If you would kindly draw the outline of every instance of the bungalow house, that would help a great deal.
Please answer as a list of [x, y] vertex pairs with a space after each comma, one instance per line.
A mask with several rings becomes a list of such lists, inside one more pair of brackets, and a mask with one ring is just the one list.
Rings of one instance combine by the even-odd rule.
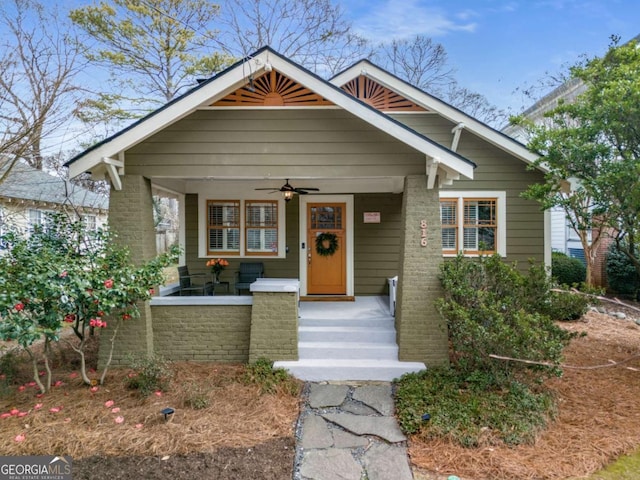
[[[546, 230], [548, 219], [535, 203], [518, 196], [530, 184], [541, 180], [541, 173], [526, 168], [536, 157], [520, 143], [364, 60], [326, 81], [269, 48], [265, 47], [113, 136], [81, 153], [68, 163], [71, 177], [87, 171], [111, 181], [110, 223], [138, 259], [150, 258], [155, 254], [151, 199], [154, 188], [170, 192], [180, 201], [182, 260], [192, 272], [205, 273], [207, 259], [223, 257], [231, 263], [220, 279], [231, 282], [240, 263], [262, 262], [266, 278], [251, 284], [252, 295], [158, 296], [142, 307], [142, 319], [123, 325], [113, 361], [124, 362], [128, 352], [159, 352], [170, 359], [205, 361], [252, 361], [262, 356], [278, 362], [303, 378], [323, 378], [304, 373], [304, 364], [332, 363], [332, 348], [310, 360], [303, 355], [309, 327], [299, 325], [299, 309], [316, 300], [343, 301], [345, 311], [351, 301], [388, 295], [389, 279], [397, 276], [394, 319], [390, 317], [395, 349], [392, 359], [383, 361], [376, 353], [361, 359], [359, 373], [349, 370], [350, 361], [335, 361], [341, 379], [385, 379], [374, 371], [394, 361], [393, 375], [448, 361], [446, 324], [433, 306], [440, 294], [439, 267], [447, 256], [496, 252], [509, 261], [549, 261], [550, 251]], [[312, 304], [321, 311], [326, 304], [327, 317], [341, 317], [333, 302]], [[376, 327], [363, 321], [364, 333], [373, 339]], [[334, 343], [342, 343], [344, 330], [334, 329]]]
[[[99, 228], [107, 222], [108, 199], [104, 196], [100, 195], [43, 171], [34, 168], [23, 162], [17, 162], [0, 185], [0, 234], [9, 228], [13, 228], [24, 231], [29, 231], [36, 225], [41, 225], [46, 219], [46, 214], [55, 211], [65, 211], [81, 217], [89, 228]], [[4, 165], [0, 170], [6, 169], [8, 165]]]

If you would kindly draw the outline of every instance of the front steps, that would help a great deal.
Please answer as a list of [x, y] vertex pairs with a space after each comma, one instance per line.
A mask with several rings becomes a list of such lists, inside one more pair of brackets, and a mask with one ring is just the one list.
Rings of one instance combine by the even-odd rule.
[[298, 347], [299, 361], [276, 361], [274, 367], [284, 368], [297, 378], [307, 381], [391, 381], [405, 373], [420, 371], [426, 368], [423, 363], [398, 361], [398, 347], [395, 341], [396, 334], [394, 324], [394, 318], [389, 314], [388, 304], [380, 297], [358, 297], [355, 302], [305, 302], [301, 303], [298, 334], [299, 338]]

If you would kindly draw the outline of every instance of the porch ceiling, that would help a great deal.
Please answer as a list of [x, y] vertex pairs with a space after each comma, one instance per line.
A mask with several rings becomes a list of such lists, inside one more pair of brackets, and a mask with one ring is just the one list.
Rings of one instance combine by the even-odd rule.
[[204, 190], [210, 191], [213, 186], [219, 195], [236, 194], [240, 191], [249, 196], [264, 197], [265, 191], [257, 192], [255, 188], [270, 188], [278, 189], [288, 180], [292, 186], [312, 187], [320, 189], [318, 194], [391, 193], [402, 193], [404, 186], [404, 176], [366, 177], [346, 177], [334, 178], [309, 176], [263, 177], [249, 176], [245, 177], [219, 177], [197, 178], [182, 178], [152, 177], [151, 180], [154, 185], [179, 193], [197, 193]]

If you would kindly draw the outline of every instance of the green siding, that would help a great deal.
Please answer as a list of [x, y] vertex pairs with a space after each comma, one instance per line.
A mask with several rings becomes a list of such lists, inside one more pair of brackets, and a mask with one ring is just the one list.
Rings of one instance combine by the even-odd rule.
[[[507, 261], [516, 262], [523, 269], [528, 268], [528, 260], [532, 258], [540, 262], [544, 259], [544, 215], [537, 202], [523, 199], [520, 195], [529, 185], [543, 180], [542, 172], [529, 170], [525, 162], [515, 158], [466, 130], [462, 130], [457, 152], [478, 164], [472, 180], [461, 179], [456, 181], [450, 186], [444, 186], [441, 190], [497, 190], [506, 192], [507, 226]], [[451, 131], [455, 124], [437, 115], [429, 114], [394, 115], [394, 118], [449, 148], [453, 138]]]
[[[398, 267], [401, 230], [402, 194], [361, 194], [354, 197], [354, 289], [356, 295], [382, 295], [388, 293], [387, 284], [387, 279], [398, 274]], [[363, 219], [364, 212], [380, 212], [381, 220], [379, 224], [364, 224]]]
[[143, 172], [148, 176], [204, 177], [219, 174], [241, 176], [251, 175], [280, 177], [321, 176], [401, 175], [424, 173], [424, 155], [345, 111], [334, 109], [285, 110], [211, 110], [197, 111], [127, 151], [127, 173]]

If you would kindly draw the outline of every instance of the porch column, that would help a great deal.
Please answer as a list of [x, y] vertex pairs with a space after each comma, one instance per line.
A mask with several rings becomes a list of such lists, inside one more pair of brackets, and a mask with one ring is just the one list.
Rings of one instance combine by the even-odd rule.
[[[112, 231], [117, 234], [116, 242], [129, 248], [131, 260], [135, 263], [149, 260], [155, 257], [156, 253], [151, 184], [150, 180], [138, 175], [126, 175], [122, 177], [122, 190], [111, 189], [109, 204], [109, 224]], [[152, 354], [154, 350], [153, 343], [152, 316], [148, 301], [138, 305], [141, 314], [139, 318], [124, 322], [118, 332], [113, 353], [112, 365], [122, 365], [126, 363], [128, 355], [140, 356]], [[105, 365], [110, 348], [110, 340], [116, 323], [114, 318], [106, 330], [102, 331], [100, 336], [99, 365]]]
[[272, 361], [291, 360], [298, 360], [298, 321], [299, 281], [292, 279], [266, 279], [259, 279], [249, 287], [253, 295], [249, 353], [249, 362], [252, 363], [262, 357], [266, 358]]
[[441, 231], [438, 188], [427, 189], [427, 175], [415, 175], [405, 177], [402, 209], [400, 266], [396, 308], [396, 327], [400, 361], [420, 361], [429, 366], [448, 363], [448, 337], [446, 323], [441, 317], [434, 306], [434, 301], [442, 295], [439, 277], [439, 269], [442, 262]]

